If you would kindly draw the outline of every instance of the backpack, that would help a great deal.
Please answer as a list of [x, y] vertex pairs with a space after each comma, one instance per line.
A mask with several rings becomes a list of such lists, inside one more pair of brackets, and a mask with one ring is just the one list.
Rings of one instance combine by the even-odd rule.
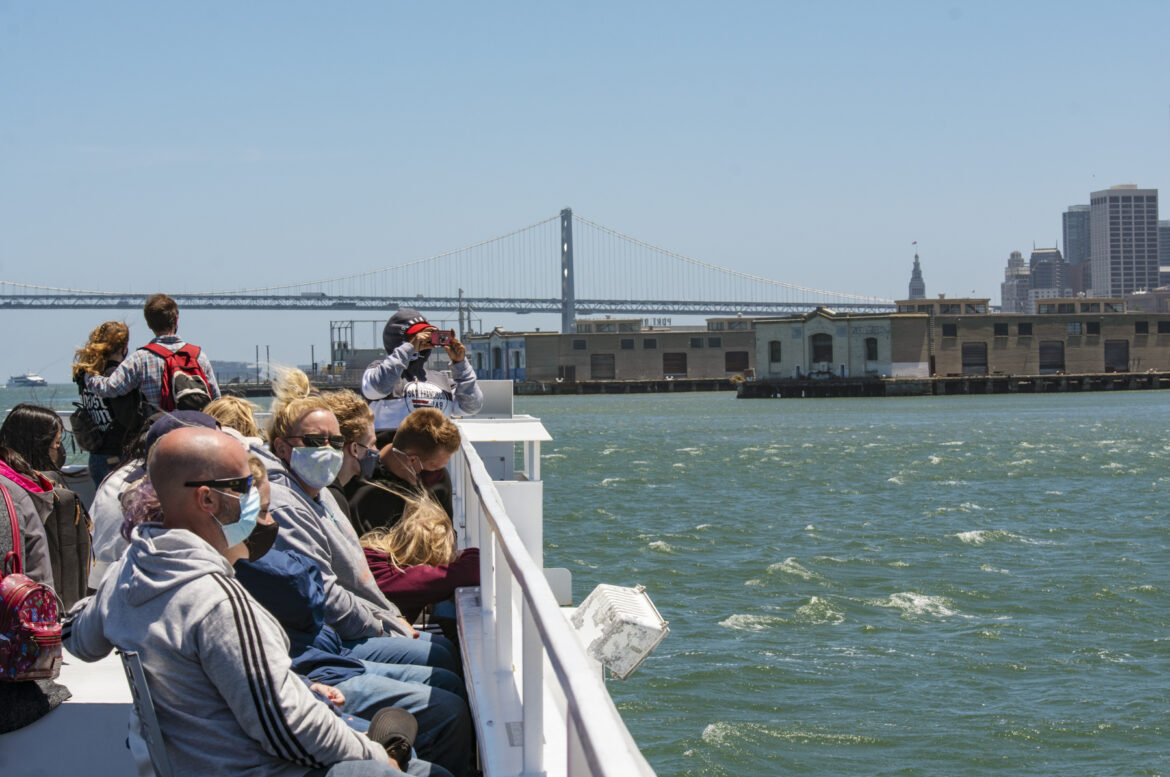
[[105, 434], [97, 425], [88, 409], [79, 402], [73, 402], [75, 408], [69, 417], [69, 428], [76, 443], [83, 449], [89, 452], [97, 451], [105, 441]]
[[0, 680], [13, 682], [56, 678], [62, 662], [61, 626], [58, 620], [57, 596], [52, 589], [29, 578], [22, 573], [21, 539], [16, 510], [7, 488], [0, 486], [12, 536], [11, 549], [5, 556], [0, 573], [0, 674]]
[[77, 601], [86, 596], [92, 556], [92, 520], [78, 495], [63, 484], [63, 478], [51, 472], [50, 478], [53, 482], [53, 510], [43, 519], [54, 583], [54, 589], [60, 600], [63, 609], [68, 610]]
[[201, 348], [187, 343], [173, 352], [161, 344], [151, 343], [141, 348], [165, 359], [166, 363], [164, 369], [164, 378], [162, 382], [159, 409], [164, 411], [183, 410], [202, 410], [211, 400], [209, 382], [206, 375], [197, 361]]

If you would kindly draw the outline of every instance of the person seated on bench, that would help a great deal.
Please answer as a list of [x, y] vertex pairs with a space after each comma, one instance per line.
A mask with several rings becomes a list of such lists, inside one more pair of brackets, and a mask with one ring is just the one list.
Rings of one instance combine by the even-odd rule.
[[129, 548], [103, 579], [95, 595], [76, 604], [63, 623], [63, 643], [78, 659], [95, 661], [117, 648], [140, 653], [170, 760], [176, 775], [239, 774], [268, 777], [399, 775], [384, 749], [356, 732], [319, 701], [290, 670], [287, 639], [278, 623], [234, 580], [232, 547], [239, 553], [256, 520], [259, 504], [244, 448], [230, 436], [210, 429], [183, 427], [158, 439], [146, 466], [161, 507], [162, 521], [135, 527]]

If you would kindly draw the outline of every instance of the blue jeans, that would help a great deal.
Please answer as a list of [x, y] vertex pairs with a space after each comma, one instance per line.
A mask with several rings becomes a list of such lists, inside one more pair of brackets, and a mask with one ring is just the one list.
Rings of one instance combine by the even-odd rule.
[[[90, 453], [88, 461], [88, 471], [96, 487], [100, 486], [101, 482], [117, 465], [117, 457], [111, 457], [101, 454]], [[114, 459], [114, 464], [108, 461], [112, 458]]]
[[374, 674], [366, 673], [337, 683], [335, 687], [343, 693], [346, 699], [341, 712], [368, 720], [380, 709], [387, 706], [395, 706], [406, 710], [416, 717], [419, 728], [414, 747], [421, 758], [437, 765], [459, 777], [472, 774], [473, 729], [469, 710], [466, 702], [457, 695], [437, 688], [410, 682], [404, 682]]
[[400, 681], [418, 683], [443, 690], [457, 695], [466, 701], [467, 697], [466, 687], [462, 678], [444, 669], [404, 664], [390, 664], [360, 659], [367, 673]]
[[357, 641], [343, 642], [344, 646], [352, 651], [352, 657], [389, 664], [399, 664], [434, 667], [462, 676], [462, 668], [457, 657], [458, 653], [453, 643], [440, 635], [420, 633], [417, 639], [404, 636], [378, 637]]

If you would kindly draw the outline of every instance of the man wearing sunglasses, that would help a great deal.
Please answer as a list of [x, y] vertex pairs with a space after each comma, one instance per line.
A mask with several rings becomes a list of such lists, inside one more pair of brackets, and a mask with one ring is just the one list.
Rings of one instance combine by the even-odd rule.
[[62, 636], [69, 651], [83, 660], [98, 660], [116, 646], [140, 653], [171, 762], [194, 774], [251, 774], [269, 777], [299, 777], [309, 770], [339, 777], [344, 774], [399, 775], [382, 748], [353, 731], [289, 671], [288, 642], [280, 625], [236, 582], [231, 563], [260, 508], [244, 448], [229, 436], [209, 429], [182, 427], [162, 437], [151, 452], [147, 468], [163, 514], [162, 525], [147, 523], [136, 527], [127, 553], [111, 567], [95, 595], [79, 602], [67, 617]]

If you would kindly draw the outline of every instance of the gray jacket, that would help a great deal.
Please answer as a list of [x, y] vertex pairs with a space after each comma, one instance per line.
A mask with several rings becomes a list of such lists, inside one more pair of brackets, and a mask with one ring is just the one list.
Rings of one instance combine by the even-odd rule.
[[281, 625], [235, 581], [233, 569], [216, 550], [190, 531], [163, 528], [158, 524], [144, 524], [135, 529], [128, 550], [109, 570], [94, 596], [82, 600], [69, 612], [62, 630], [66, 648], [81, 660], [94, 661], [106, 655], [115, 647], [140, 653], [173, 770], [178, 775], [237, 775], [245, 777], [303, 777], [306, 771], [349, 760], [387, 760], [384, 750], [349, 728], [290, 671], [289, 644]]
[[50, 502], [43, 500], [34, 500], [25, 489], [0, 474], [0, 482], [10, 494], [16, 511], [22, 542], [22, 556], [23, 574], [40, 583], [54, 587], [54, 581], [48, 544], [43, 522], [52, 506]]
[[312, 559], [323, 573], [325, 592], [325, 621], [347, 641], [377, 636], [408, 633], [398, 608], [388, 601], [377, 586], [355, 532], [327, 489], [322, 489], [317, 499], [310, 498], [271, 451], [255, 445], [249, 450], [264, 461], [271, 486], [270, 514], [280, 527], [275, 544], [275, 548], [295, 551]]
[[[396, 429], [411, 410], [411, 406], [402, 398], [408, 381], [402, 374], [418, 354], [411, 343], [403, 342], [381, 360], [368, 366], [363, 374], [361, 394], [368, 400], [375, 415], [375, 430]], [[483, 403], [483, 394], [477, 383], [476, 375], [468, 360], [452, 363], [451, 374], [427, 369], [425, 373], [425, 381], [450, 394], [454, 404], [447, 415], [474, 415], [481, 410]]]

